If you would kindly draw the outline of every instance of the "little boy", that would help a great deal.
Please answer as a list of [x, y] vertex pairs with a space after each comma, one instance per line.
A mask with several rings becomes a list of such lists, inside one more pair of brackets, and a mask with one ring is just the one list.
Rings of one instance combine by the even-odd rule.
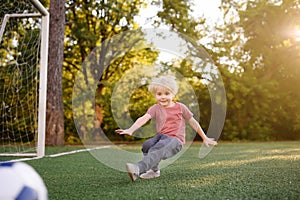
[[132, 181], [135, 181], [138, 177], [146, 179], [160, 177], [160, 171], [158, 167], [161, 160], [164, 160], [173, 156], [180, 152], [185, 142], [185, 121], [188, 121], [189, 125], [200, 135], [204, 143], [207, 147], [210, 145], [217, 145], [217, 142], [212, 138], [208, 138], [203, 131], [199, 123], [194, 119], [193, 114], [185, 105], [179, 102], [174, 102], [173, 100], [178, 91], [177, 83], [174, 76], [162, 76], [153, 79], [148, 88], [148, 89], [154, 96], [158, 104], [151, 106], [143, 116], [137, 119], [133, 125], [128, 129], [120, 129], [116, 130], [117, 133], [122, 134], [132, 135], [134, 131], [141, 127], [150, 120], [155, 120], [157, 134], [152, 138], [146, 140], [142, 146], [142, 151], [144, 155], [143, 159], [136, 164], [128, 163], [126, 164], [126, 168]]

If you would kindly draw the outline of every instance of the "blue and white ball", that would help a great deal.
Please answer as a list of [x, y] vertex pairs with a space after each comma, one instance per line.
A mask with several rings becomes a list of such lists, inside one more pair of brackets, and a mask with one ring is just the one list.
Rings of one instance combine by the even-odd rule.
[[47, 189], [42, 179], [38, 173], [34, 169], [34, 168], [27, 164], [22, 162], [13, 162], [9, 163], [0, 163], [0, 199], [3, 200], [48, 200], [48, 194]]

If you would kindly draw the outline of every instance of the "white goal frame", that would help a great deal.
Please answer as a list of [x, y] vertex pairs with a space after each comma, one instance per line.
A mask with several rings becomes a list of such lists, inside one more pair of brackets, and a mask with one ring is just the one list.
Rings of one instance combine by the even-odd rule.
[[9, 18], [18, 17], [41, 17], [41, 38], [40, 61], [40, 71], [39, 69], [40, 76], [39, 87], [38, 92], [39, 90], [38, 111], [38, 135], [36, 143], [37, 153], [0, 153], [0, 156], [31, 156], [44, 157], [45, 153], [45, 149], [46, 127], [46, 107], [47, 85], [47, 80], [48, 58], [48, 49], [49, 27], [50, 15], [46, 8], [37, 0], [30, 0], [31, 4], [41, 13], [15, 14], [5, 14], [1, 27], [0, 32], [0, 42], [2, 41], [2, 37], [4, 33], [6, 24]]

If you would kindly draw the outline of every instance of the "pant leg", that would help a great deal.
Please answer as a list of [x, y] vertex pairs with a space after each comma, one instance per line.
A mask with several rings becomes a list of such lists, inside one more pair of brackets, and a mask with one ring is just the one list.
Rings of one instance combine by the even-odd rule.
[[170, 137], [166, 135], [163, 135], [157, 143], [148, 150], [148, 152], [138, 164], [137, 164], [140, 170], [140, 174], [144, 173], [150, 169], [158, 168], [157, 167], [160, 161], [171, 157], [175, 155], [180, 151], [182, 147], [181, 144], [178, 139]]
[[151, 148], [160, 140], [163, 135], [164, 134], [156, 134], [155, 136], [151, 138], [146, 140], [143, 144], [142, 147], [142, 151], [144, 155], [147, 155], [148, 152], [150, 148]]
[[[142, 151], [145, 157], [148, 153], [149, 149], [153, 147], [161, 138], [162, 136], [163, 138], [163, 134], [156, 134], [155, 136], [151, 138], [146, 140], [143, 144], [142, 147]], [[154, 171], [158, 171], [159, 169], [157, 164], [155, 167], [154, 165], [151, 169]]]

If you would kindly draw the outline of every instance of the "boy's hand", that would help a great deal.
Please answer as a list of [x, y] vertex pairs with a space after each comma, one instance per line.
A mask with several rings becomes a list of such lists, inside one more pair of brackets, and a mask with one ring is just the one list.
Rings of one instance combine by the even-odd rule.
[[208, 145], [213, 145], [214, 146], [218, 144], [215, 140], [214, 138], [208, 138], [206, 137], [203, 142], [207, 148], [208, 147], [210, 146]]
[[130, 135], [131, 137], [132, 133], [132, 132], [127, 129], [123, 130], [124, 129], [118, 129], [116, 130], [115, 131], [115, 132], [121, 135], [126, 134], [126, 135]]

